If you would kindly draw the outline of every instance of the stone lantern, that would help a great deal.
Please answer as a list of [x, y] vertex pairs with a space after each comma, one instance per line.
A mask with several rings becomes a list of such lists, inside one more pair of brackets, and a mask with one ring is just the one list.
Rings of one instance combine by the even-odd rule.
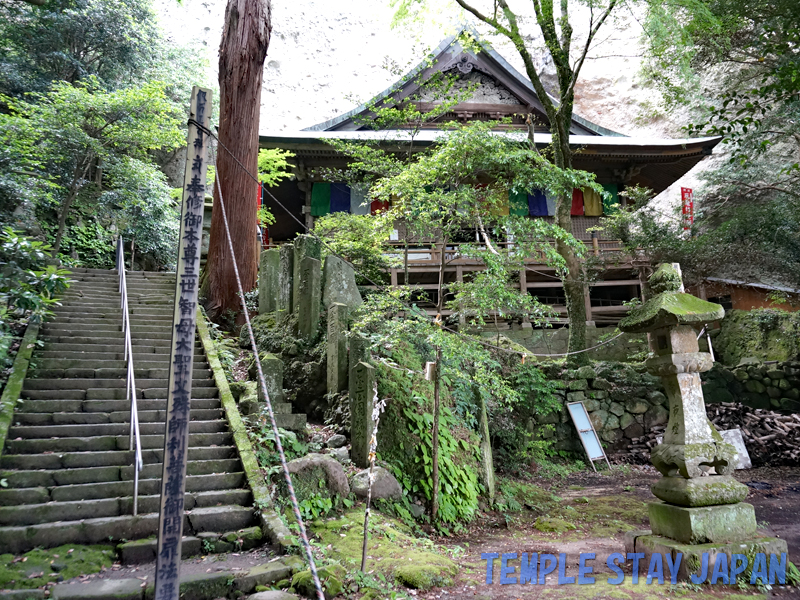
[[669, 401], [669, 419], [663, 440], [652, 452], [651, 461], [663, 476], [652, 488], [653, 494], [661, 500], [648, 504], [651, 531], [629, 538], [629, 551], [668, 554], [683, 554], [679, 576], [685, 578], [698, 570], [703, 553], [709, 553], [709, 561], [713, 563], [713, 556], [721, 552], [728, 555], [729, 563], [732, 554], [752, 555], [758, 552], [779, 554], [788, 550], [784, 540], [758, 537], [753, 505], [742, 502], [747, 495], [747, 487], [731, 477], [737, 459], [735, 447], [725, 441], [707, 418], [699, 373], [712, 369], [711, 354], [700, 352], [695, 327], [722, 319], [725, 310], [720, 306], [684, 293], [678, 265], [661, 264], [649, 280], [650, 298], [620, 322], [620, 330], [630, 333], [647, 333], [651, 350], [656, 356], [646, 361], [647, 371], [660, 377]]

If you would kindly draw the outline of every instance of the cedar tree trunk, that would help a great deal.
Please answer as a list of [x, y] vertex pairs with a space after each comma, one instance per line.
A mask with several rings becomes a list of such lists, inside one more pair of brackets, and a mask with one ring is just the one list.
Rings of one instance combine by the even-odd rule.
[[[257, 170], [259, 120], [263, 67], [271, 35], [271, 0], [228, 0], [220, 49], [219, 70], [220, 104], [219, 139], [242, 163], [249, 172], [255, 175]], [[246, 173], [221, 146], [217, 151], [216, 175], [221, 186], [243, 290], [248, 293], [257, 281], [260, 248], [257, 241], [257, 182]], [[218, 319], [230, 311], [238, 313], [241, 306], [233, 267], [226, 236], [218, 189], [215, 184], [209, 250], [201, 289], [210, 317]]]

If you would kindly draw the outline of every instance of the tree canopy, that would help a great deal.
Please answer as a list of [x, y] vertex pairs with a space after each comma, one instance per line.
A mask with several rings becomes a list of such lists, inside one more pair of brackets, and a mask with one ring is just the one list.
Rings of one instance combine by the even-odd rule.
[[115, 236], [135, 242], [140, 259], [152, 268], [172, 263], [177, 223], [176, 205], [162, 167], [184, 140], [185, 107], [193, 84], [197, 83], [205, 61], [199, 50], [173, 44], [161, 33], [150, 0], [46, 0], [40, 7], [18, 2], [0, 2], [0, 140], [4, 144], [0, 157], [0, 218], [51, 243], [53, 253], [66, 261], [96, 267], [112, 266]]
[[700, 175], [704, 181], [697, 203], [697, 218], [690, 236], [684, 235], [675, 218], [670, 224], [648, 209], [636, 216], [631, 241], [650, 249], [652, 255], [686, 264], [689, 278], [716, 275], [800, 285], [796, 267], [800, 243], [797, 210], [800, 199], [800, 43], [800, 5], [791, 0], [762, 3], [749, 0], [673, 0], [669, 2], [650, 2], [645, 22], [647, 58], [644, 72], [662, 93], [666, 109], [690, 109], [692, 123], [685, 128], [688, 135], [721, 135], [728, 156]]

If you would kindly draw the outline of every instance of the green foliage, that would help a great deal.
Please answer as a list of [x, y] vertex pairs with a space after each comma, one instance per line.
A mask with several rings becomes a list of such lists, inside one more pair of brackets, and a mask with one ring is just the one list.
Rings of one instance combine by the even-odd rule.
[[277, 186], [280, 181], [291, 176], [289, 170], [291, 166], [288, 160], [296, 156], [292, 152], [279, 149], [260, 149], [258, 156], [258, 175], [260, 181], [270, 187]]
[[42, 6], [12, 2], [0, 4], [0, 44], [6, 51], [0, 64], [0, 89], [18, 96], [31, 91], [46, 92], [53, 81], [76, 82], [95, 75], [108, 88], [129, 82], [131, 73], [145, 69], [154, 62], [160, 43], [156, 17], [149, 3], [138, 0], [49, 0]]
[[304, 521], [312, 521], [318, 518], [324, 517], [330, 513], [334, 508], [334, 504], [331, 498], [317, 494], [313, 494], [303, 499], [299, 504], [301, 515]]
[[357, 282], [366, 286], [371, 281], [387, 284], [388, 270], [399, 265], [399, 259], [386, 255], [385, 243], [389, 241], [393, 228], [392, 218], [388, 214], [372, 215], [353, 215], [341, 212], [326, 215], [315, 220], [314, 233], [326, 242], [322, 247], [323, 258], [332, 251], [355, 266]]
[[[271, 473], [277, 473], [280, 469], [280, 462], [274, 438], [273, 428], [264, 416], [252, 424], [249, 429], [250, 438], [255, 447], [255, 453], [260, 465]], [[308, 444], [298, 439], [295, 433], [279, 428], [278, 433], [287, 461], [303, 456], [309, 452]]]
[[143, 248], [160, 254], [162, 259], [170, 255], [176, 229], [175, 214], [165, 179], [150, 162], [149, 153], [154, 150], [177, 147], [181, 142], [180, 123], [171, 116], [172, 107], [165, 97], [163, 84], [155, 83], [116, 92], [104, 92], [93, 78], [74, 86], [63, 83], [55, 84], [50, 93], [32, 96], [29, 101], [0, 96], [7, 109], [0, 117], [0, 129], [9, 128], [14, 132], [7, 157], [12, 180], [25, 180], [34, 191], [35, 211], [47, 223], [59, 222], [55, 232], [54, 250], [59, 252], [62, 238], [74, 206], [80, 216], [115, 229], [125, 237], [136, 239]]
[[134, 240], [137, 261], [144, 268], [156, 269], [173, 261], [173, 249], [177, 226], [176, 199], [172, 197], [158, 165], [173, 159], [172, 150], [184, 142], [185, 103], [205, 64], [204, 49], [177, 46], [162, 35], [150, 0], [46, 0], [40, 7], [22, 2], [0, 3], [0, 130], [0, 220], [45, 237], [64, 261], [91, 267], [113, 267], [114, 243], [120, 233], [127, 241]]
[[[638, 225], [650, 230], [646, 238], [658, 254], [683, 263], [692, 263], [695, 272], [735, 279], [762, 279], [767, 272], [771, 278], [795, 287], [800, 281], [795, 266], [800, 255], [800, 223], [798, 219], [800, 168], [797, 158], [800, 134], [800, 5], [793, 0], [766, 3], [749, 0], [682, 0], [666, 3], [650, 1], [645, 26], [648, 57], [646, 73], [661, 88], [667, 108], [690, 109], [694, 123], [686, 128], [690, 135], [721, 135], [730, 161], [718, 163], [702, 175], [705, 185], [694, 194], [697, 217], [690, 241], [678, 225], [650, 224], [653, 215], [640, 218]], [[669, 221], [676, 222], [675, 215], [666, 215]]]
[[[481, 488], [475, 469], [465, 465], [457, 465], [455, 455], [466, 452], [478, 460], [476, 444], [468, 439], [457, 439], [451, 432], [455, 427], [457, 422], [448, 408], [443, 408], [440, 415], [440, 426], [439, 441], [440, 445], [439, 466], [441, 492], [439, 498], [439, 517], [443, 523], [448, 524], [471, 520], [477, 508], [477, 501]], [[423, 477], [417, 479], [404, 469], [396, 467], [392, 469], [405, 489], [415, 494], [420, 494], [430, 502], [432, 495], [431, 477], [432, 472], [432, 443], [433, 415], [428, 412], [420, 412], [409, 407], [404, 409], [409, 431], [419, 440], [414, 449], [414, 460]], [[427, 404], [426, 399], [418, 397], [413, 399], [423, 407]]]
[[57, 304], [57, 298], [69, 285], [66, 271], [47, 264], [48, 255], [50, 248], [45, 244], [22, 235], [8, 227], [0, 231], [0, 374], [13, 362], [11, 347], [28, 322], [41, 322], [50, 312], [50, 308]]

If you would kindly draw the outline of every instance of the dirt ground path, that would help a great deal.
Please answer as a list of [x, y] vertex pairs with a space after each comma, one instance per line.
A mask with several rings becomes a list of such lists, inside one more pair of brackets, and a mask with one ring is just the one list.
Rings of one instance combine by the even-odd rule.
[[[622, 585], [609, 585], [606, 580], [615, 575], [605, 566], [608, 555], [624, 551], [623, 530], [648, 528], [645, 503], [653, 499], [649, 488], [661, 476], [651, 467], [634, 466], [603, 473], [579, 473], [557, 482], [544, 480], [535, 482], [560, 497], [565, 506], [573, 505], [577, 512], [586, 511], [587, 521], [579, 524], [577, 529], [559, 533], [544, 533], [535, 526], [536, 512], [531, 511], [514, 520], [498, 512], [484, 512], [465, 534], [437, 540], [454, 553], [461, 568], [455, 586], [418, 593], [417, 597], [431, 600], [448, 599], [513, 600], [517, 598], [575, 600], [612, 598], [616, 599], [647, 600], [682, 598], [743, 600], [747, 598], [800, 598], [800, 590], [776, 585], [770, 591], [713, 586], [669, 585], [668, 574], [665, 585], [645, 585], [643, 576], [637, 585], [632, 584], [630, 566], [625, 567], [626, 578]], [[747, 502], [753, 503], [761, 532], [787, 539], [791, 561], [800, 563], [800, 468], [760, 468], [736, 473], [736, 478], [751, 487]], [[481, 553], [500, 553], [504, 552], [566, 554], [565, 577], [576, 576], [579, 553], [596, 553], [594, 562], [596, 583], [592, 585], [557, 585], [557, 571], [548, 577], [545, 585], [502, 585], [498, 584], [500, 568], [499, 560], [495, 561], [492, 586], [485, 583], [487, 561], [481, 559]], [[643, 509], [634, 510], [637, 502]]]

